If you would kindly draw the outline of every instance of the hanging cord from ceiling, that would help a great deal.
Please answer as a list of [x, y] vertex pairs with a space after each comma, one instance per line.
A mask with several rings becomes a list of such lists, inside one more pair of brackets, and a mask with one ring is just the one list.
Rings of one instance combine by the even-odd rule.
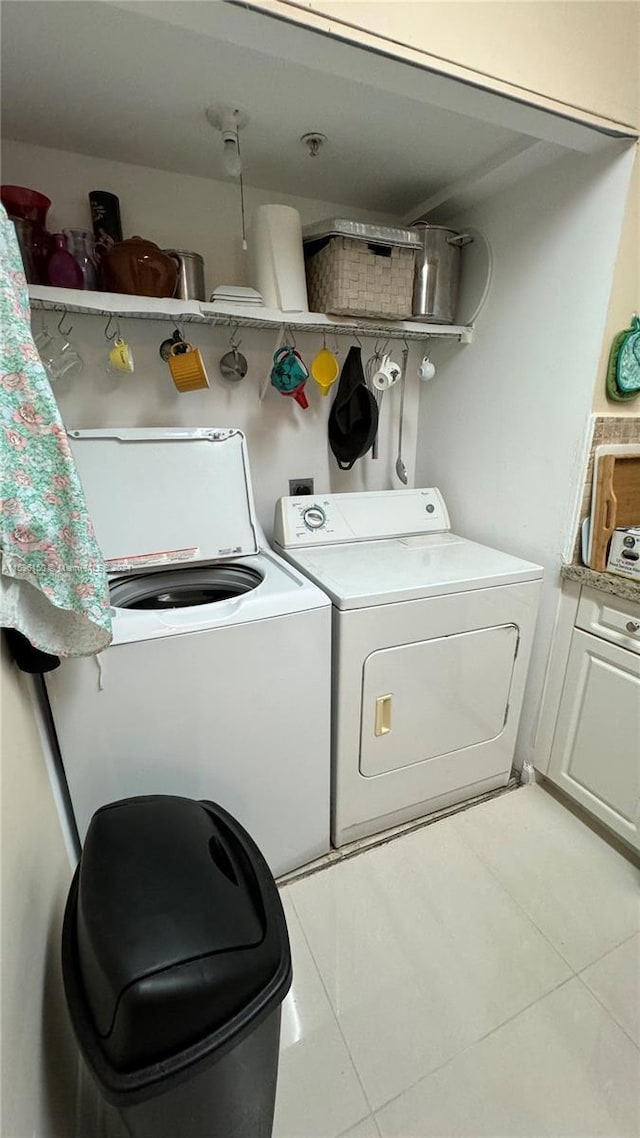
[[245, 253], [248, 249], [246, 233], [246, 215], [245, 208], [244, 181], [239, 132], [237, 133], [237, 149], [241, 164], [239, 176], [241, 214], [242, 248]]

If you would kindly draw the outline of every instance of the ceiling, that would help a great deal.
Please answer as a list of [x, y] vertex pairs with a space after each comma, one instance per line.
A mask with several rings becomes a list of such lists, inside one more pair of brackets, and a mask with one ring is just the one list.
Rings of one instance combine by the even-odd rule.
[[[221, 3], [114, 3], [5, 0], [2, 6], [2, 133], [7, 138], [193, 175], [224, 179], [220, 138], [205, 121], [205, 107], [222, 101], [242, 107], [251, 118], [241, 137], [246, 180], [249, 185], [401, 216], [449, 183], [461, 182], [469, 173], [509, 147], [523, 134], [473, 114], [474, 101], [467, 98], [472, 113], [460, 114], [434, 102], [425, 73], [404, 67], [392, 83], [385, 81], [391, 62], [298, 29], [287, 51], [287, 24], [277, 25], [282, 51], [267, 48], [265, 16]], [[329, 138], [318, 159], [311, 159], [299, 139], [307, 131], [321, 131]]]

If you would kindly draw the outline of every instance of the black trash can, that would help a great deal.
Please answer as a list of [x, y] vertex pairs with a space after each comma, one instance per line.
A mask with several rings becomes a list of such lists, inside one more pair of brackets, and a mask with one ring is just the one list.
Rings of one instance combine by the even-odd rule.
[[253, 840], [232, 816], [216, 804], [167, 795], [125, 799], [101, 808], [93, 817], [67, 900], [62, 937], [62, 969], [67, 1002], [78, 1045], [106, 1100], [117, 1107], [132, 1138], [271, 1138], [277, 1076], [281, 1004], [291, 984], [291, 961], [285, 918], [272, 874]]

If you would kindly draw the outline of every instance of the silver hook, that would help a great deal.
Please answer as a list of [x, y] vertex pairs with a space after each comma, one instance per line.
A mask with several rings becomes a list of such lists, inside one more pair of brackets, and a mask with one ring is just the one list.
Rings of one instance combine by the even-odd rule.
[[354, 332], [353, 337], [356, 342], [357, 343], [359, 348], [362, 349], [362, 343], [360, 338], [359, 335]]
[[73, 326], [70, 326], [67, 330], [63, 330], [61, 326], [67, 314], [66, 306], [63, 311], [59, 321], [57, 325], [58, 332], [65, 338], [69, 336], [72, 330]]
[[230, 338], [230, 347], [235, 354], [241, 345], [242, 340], [239, 336], [239, 326], [236, 324], [232, 326]]
[[110, 314], [108, 320], [104, 333], [105, 337], [109, 340], [115, 340], [119, 335], [120, 330], [118, 321], [116, 323], [116, 329], [111, 335], [109, 331], [112, 322], [114, 318], [112, 314]]
[[409, 346], [406, 338], [403, 337], [403, 346], [406, 352], [409, 353]]

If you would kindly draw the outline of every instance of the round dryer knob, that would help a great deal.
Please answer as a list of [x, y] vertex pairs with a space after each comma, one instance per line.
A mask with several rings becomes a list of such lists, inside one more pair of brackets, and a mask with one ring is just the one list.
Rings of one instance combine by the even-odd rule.
[[324, 510], [319, 506], [315, 504], [304, 509], [302, 516], [305, 526], [311, 530], [318, 530], [322, 528], [326, 521], [326, 516]]

